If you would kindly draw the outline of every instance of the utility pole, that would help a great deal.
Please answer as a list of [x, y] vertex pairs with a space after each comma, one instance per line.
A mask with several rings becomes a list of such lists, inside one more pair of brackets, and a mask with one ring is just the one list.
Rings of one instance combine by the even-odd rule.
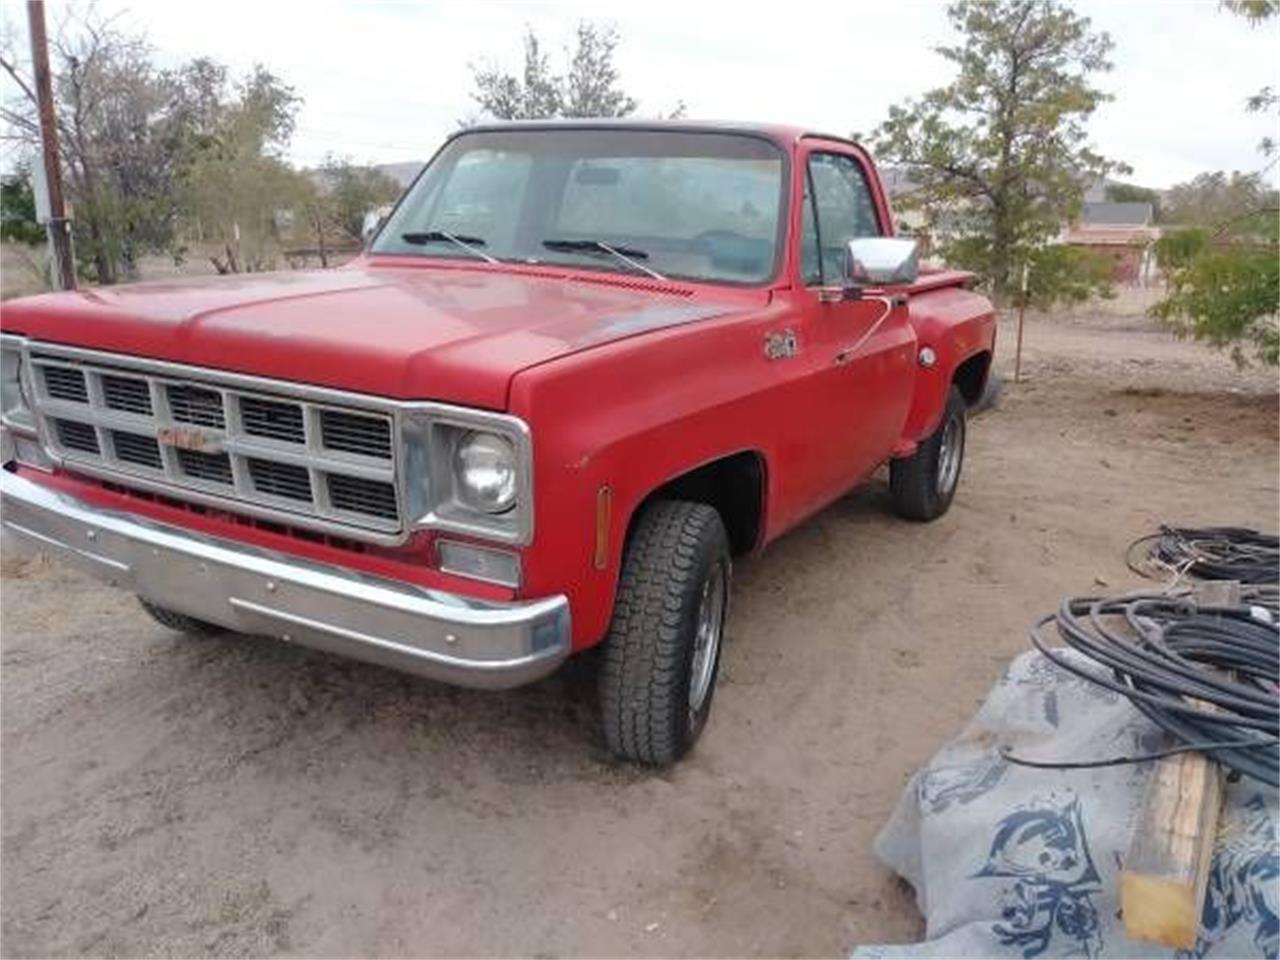
[[44, 181], [47, 190], [48, 212], [46, 227], [53, 259], [53, 272], [55, 285], [62, 290], [75, 289], [76, 283], [71, 244], [70, 221], [66, 216], [52, 88], [43, 0], [28, 0], [27, 7], [32, 53], [33, 68], [43, 156]]
[[1015, 360], [1014, 382], [1018, 384], [1021, 380], [1021, 368], [1024, 320], [1028, 297], [1029, 281], [1029, 261], [1024, 261], [1021, 277], [1021, 295], [1019, 300]]

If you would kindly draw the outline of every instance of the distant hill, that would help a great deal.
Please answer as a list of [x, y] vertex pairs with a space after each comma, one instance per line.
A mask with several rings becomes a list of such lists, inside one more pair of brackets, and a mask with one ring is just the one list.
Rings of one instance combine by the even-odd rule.
[[402, 188], [407, 187], [417, 175], [424, 165], [424, 161], [408, 161], [395, 163], [375, 164], [374, 168], [396, 180]]
[[[1157, 190], [1115, 180], [1098, 178], [1089, 182], [1085, 187], [1082, 199], [1087, 203], [1118, 202], [1155, 202], [1165, 191]], [[899, 197], [911, 192], [918, 186], [908, 168], [881, 163], [878, 168], [881, 180], [891, 197]]]

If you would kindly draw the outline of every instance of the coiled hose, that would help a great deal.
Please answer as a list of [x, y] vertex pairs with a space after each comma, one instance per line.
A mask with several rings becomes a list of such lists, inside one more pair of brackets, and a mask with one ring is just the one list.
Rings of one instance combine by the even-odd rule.
[[[1275, 585], [1280, 581], [1280, 537], [1261, 533], [1249, 528], [1225, 527], [1198, 528], [1161, 526], [1158, 532], [1133, 541], [1126, 552], [1126, 562], [1132, 571], [1150, 579], [1160, 579], [1183, 574], [1200, 579], [1233, 580], [1241, 583]], [[1146, 557], [1136, 558], [1135, 552], [1145, 545]]]
[[[1043, 655], [1063, 669], [1126, 696], [1145, 715], [1179, 741], [1179, 746], [1158, 753], [1097, 761], [1063, 762], [1032, 760], [1001, 751], [1009, 761], [1026, 765], [1062, 769], [1138, 762], [1192, 749], [1202, 751], [1235, 772], [1280, 787], [1280, 698], [1276, 680], [1280, 673], [1280, 626], [1267, 608], [1277, 598], [1273, 587], [1242, 586], [1240, 605], [1197, 605], [1190, 593], [1067, 598], [1056, 613], [1040, 619], [1030, 631], [1031, 642]], [[1043, 636], [1051, 625], [1065, 646], [1085, 655], [1085, 664], [1054, 649]]]

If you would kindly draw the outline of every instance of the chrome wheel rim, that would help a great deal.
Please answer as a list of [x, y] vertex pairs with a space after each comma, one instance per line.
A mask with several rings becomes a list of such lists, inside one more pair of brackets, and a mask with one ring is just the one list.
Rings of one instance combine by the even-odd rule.
[[959, 417], [952, 417], [947, 422], [940, 445], [937, 481], [937, 492], [944, 497], [951, 492], [957, 481], [960, 469], [964, 440], [963, 423]]
[[727, 572], [724, 560], [717, 560], [709, 572], [704, 584], [698, 613], [690, 677], [689, 698], [690, 713], [696, 714], [702, 707], [711, 689], [716, 667], [723, 628], [727, 587]]

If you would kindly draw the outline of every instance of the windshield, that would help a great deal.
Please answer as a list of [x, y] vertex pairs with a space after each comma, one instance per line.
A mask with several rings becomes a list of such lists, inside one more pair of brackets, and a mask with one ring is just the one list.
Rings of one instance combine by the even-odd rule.
[[655, 276], [760, 284], [774, 276], [784, 194], [783, 158], [779, 148], [759, 138], [730, 134], [632, 130], [547, 130], [466, 133], [450, 142], [429, 166], [380, 232], [372, 248], [377, 253], [557, 264]]

